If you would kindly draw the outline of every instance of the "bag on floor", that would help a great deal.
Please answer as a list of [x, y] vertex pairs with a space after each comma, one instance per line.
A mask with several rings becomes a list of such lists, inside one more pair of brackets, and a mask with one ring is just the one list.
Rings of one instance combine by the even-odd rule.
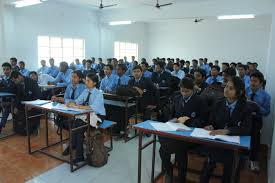
[[90, 144], [88, 144], [87, 149], [87, 161], [88, 165], [95, 167], [101, 167], [108, 163], [108, 154], [106, 149], [104, 145], [103, 135], [97, 130], [91, 130], [90, 135]]

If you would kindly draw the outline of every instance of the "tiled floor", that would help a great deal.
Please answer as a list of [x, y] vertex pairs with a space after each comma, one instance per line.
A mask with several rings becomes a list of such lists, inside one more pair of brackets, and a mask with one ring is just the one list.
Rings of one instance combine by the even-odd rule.
[[[27, 181], [30, 183], [66, 183], [74, 182], [83, 183], [101, 183], [105, 182], [122, 183], [135, 183], [137, 180], [137, 138], [125, 144], [124, 142], [120, 141], [114, 143], [114, 150], [110, 153], [108, 165], [100, 168], [95, 168], [87, 166], [71, 174], [69, 170], [69, 165], [54, 159], [38, 153], [33, 155], [28, 155], [27, 150], [27, 142], [26, 137], [18, 136], [8, 138], [0, 140], [0, 183], [21, 183]], [[266, 156], [262, 156], [262, 170], [259, 175], [258, 175], [246, 170], [242, 170], [241, 175], [241, 183], [267, 183], [266, 166]], [[150, 182], [149, 179], [151, 167], [150, 161], [151, 159], [151, 149], [150, 147], [144, 150], [143, 155], [142, 178], [142, 183]], [[193, 155], [190, 159], [190, 167], [200, 171], [203, 159]], [[34, 147], [43, 146], [44, 142], [43, 137], [45, 136], [42, 129], [38, 137], [32, 137]], [[50, 143], [59, 140], [54, 125], [51, 125], [50, 130]], [[188, 182], [192, 183], [198, 181], [198, 176], [189, 172], [188, 177]], [[156, 163], [156, 173], [159, 172], [160, 162], [159, 156], [157, 156]], [[62, 146], [50, 150], [60, 152], [62, 151]], [[220, 182], [219, 180], [213, 179], [212, 183]], [[42, 119], [41, 124], [41, 128], [43, 128], [44, 121]], [[158, 183], [162, 183], [162, 177], [157, 182]]]

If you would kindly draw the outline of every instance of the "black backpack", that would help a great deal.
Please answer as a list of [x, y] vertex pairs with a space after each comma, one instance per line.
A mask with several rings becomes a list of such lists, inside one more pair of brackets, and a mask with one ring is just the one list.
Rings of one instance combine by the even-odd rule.
[[125, 86], [121, 86], [117, 88], [116, 93], [116, 94], [120, 96], [124, 96], [133, 97], [138, 96], [140, 95], [136, 89], [131, 87]]

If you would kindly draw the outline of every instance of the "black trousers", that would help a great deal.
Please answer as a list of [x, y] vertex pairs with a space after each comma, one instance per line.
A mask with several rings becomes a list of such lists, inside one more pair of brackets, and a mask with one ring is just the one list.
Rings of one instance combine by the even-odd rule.
[[251, 143], [250, 160], [253, 161], [259, 161], [260, 145], [261, 139], [260, 141], [261, 137], [261, 131], [263, 124], [262, 120], [258, 120], [260, 121], [253, 121], [252, 126]]
[[186, 183], [186, 177], [188, 161], [188, 150], [189, 150], [196, 147], [196, 145], [194, 144], [185, 143], [185, 142], [167, 138], [161, 137], [159, 137], [159, 141], [161, 145], [159, 152], [162, 162], [162, 171], [171, 175], [173, 175], [173, 169], [171, 161], [171, 155], [174, 154], [176, 155], [176, 161], [178, 162], [179, 168], [179, 175], [182, 183]]
[[232, 177], [233, 165], [234, 154], [232, 150], [226, 150], [215, 148], [210, 148], [206, 147], [205, 150], [206, 151], [208, 152], [208, 157], [204, 164], [203, 171], [202, 169], [202, 174], [200, 179], [200, 183], [208, 183], [210, 179], [214, 169], [215, 169], [216, 165], [217, 162], [222, 163], [224, 166], [223, 174], [222, 178], [222, 182], [225, 183], [231, 183], [231, 182], [234, 177]]

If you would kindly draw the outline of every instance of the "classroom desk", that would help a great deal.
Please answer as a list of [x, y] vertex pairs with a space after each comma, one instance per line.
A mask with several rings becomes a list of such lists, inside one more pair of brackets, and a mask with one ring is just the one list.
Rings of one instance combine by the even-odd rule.
[[[15, 94], [7, 92], [0, 92], [0, 103], [3, 110], [4, 106], [3, 99], [6, 98], [11, 99], [11, 102], [6, 102], [11, 105], [11, 114], [13, 114], [13, 100], [15, 96]], [[6, 134], [0, 137], [0, 139], [2, 139], [12, 136], [16, 134], [15, 132], [11, 132], [13, 133]], [[0, 117], [1, 120], [3, 118], [1, 117]], [[13, 118], [12, 116], [12, 120], [13, 122]], [[2, 114], [3, 116], [3, 113]]]
[[125, 124], [124, 128], [125, 134], [124, 141], [127, 142], [130, 140], [131, 140], [137, 136], [137, 134], [135, 130], [135, 135], [132, 137], [128, 137], [128, 116], [129, 112], [128, 109], [132, 107], [135, 107], [135, 123], [137, 123], [137, 119], [138, 107], [137, 103], [138, 101], [138, 97], [133, 97], [121, 96], [115, 95], [117, 94], [104, 93], [104, 104], [110, 106], [118, 107], [126, 109], [125, 110], [124, 116], [125, 118]]
[[[141, 170], [142, 150], [149, 146], [149, 145], [153, 144], [152, 164], [151, 177], [151, 182], [153, 183], [155, 180], [154, 169], [155, 171], [155, 163], [156, 143], [157, 141], [156, 136], [160, 136], [174, 139], [181, 140], [185, 142], [199, 144], [199, 145], [203, 145], [219, 147], [225, 149], [233, 150], [234, 152], [234, 161], [233, 163], [235, 168], [234, 169], [232, 177], [234, 177], [232, 183], [234, 183], [238, 182], [238, 177], [236, 169], [237, 169], [239, 162], [239, 153], [241, 152], [250, 150], [250, 140], [251, 140], [250, 136], [241, 136], [240, 140], [240, 144], [236, 144], [232, 143], [219, 141], [215, 140], [211, 140], [199, 138], [192, 137], [190, 136], [192, 132], [193, 131], [178, 131], [170, 132], [156, 131], [149, 122], [155, 122], [153, 121], [149, 120], [135, 125], [132, 127], [139, 131], [138, 154], [138, 183], [141, 183]], [[142, 142], [143, 135], [144, 133], [149, 134], [153, 134], [153, 140], [143, 145]]]
[[[29, 102], [21, 102], [26, 105], [25, 106], [26, 124], [27, 131], [28, 149], [29, 154], [32, 154], [36, 152], [39, 152], [54, 158], [70, 164], [70, 168], [71, 172], [73, 172], [82, 167], [88, 164], [85, 162], [79, 165], [73, 163], [73, 158], [72, 153], [71, 153], [70, 154], [69, 160], [63, 158], [46, 151], [47, 149], [56, 145], [61, 144], [68, 140], [69, 140], [70, 153], [71, 152], [72, 152], [73, 152], [72, 147], [72, 133], [74, 133], [79, 130], [85, 128], [87, 128], [87, 144], [91, 144], [89, 143], [90, 137], [89, 139], [90, 133], [90, 116], [89, 114], [93, 111], [91, 110], [76, 111], [70, 110], [64, 110], [54, 109], [53, 106], [54, 103], [49, 101], [49, 103], [42, 105], [37, 105], [32, 104]], [[48, 133], [48, 113], [53, 113], [68, 117], [73, 119], [73, 120], [69, 125], [69, 138], [63, 140], [61, 134], [60, 141], [56, 142], [52, 144], [49, 144]], [[45, 146], [39, 149], [32, 151], [31, 144], [29, 129], [29, 124], [28, 119], [35, 117], [39, 117], [37, 116], [44, 116], [46, 117], [45, 122]], [[75, 128], [72, 127], [72, 124], [75, 119], [75, 118], [80, 115], [87, 115], [87, 122], [85, 125]], [[28, 108], [37, 109], [35, 110], [44, 111], [42, 112], [44, 113], [33, 116], [28, 116], [27, 112]], [[75, 168], [74, 169], [74, 164], [77, 167]]]
[[62, 86], [52, 85], [46, 85], [48, 84], [44, 85], [39, 84], [39, 87], [43, 93], [43, 91], [51, 90], [51, 94], [54, 95], [55, 95], [55, 91], [59, 89], [60, 90], [62, 90], [66, 88], [66, 86]]

